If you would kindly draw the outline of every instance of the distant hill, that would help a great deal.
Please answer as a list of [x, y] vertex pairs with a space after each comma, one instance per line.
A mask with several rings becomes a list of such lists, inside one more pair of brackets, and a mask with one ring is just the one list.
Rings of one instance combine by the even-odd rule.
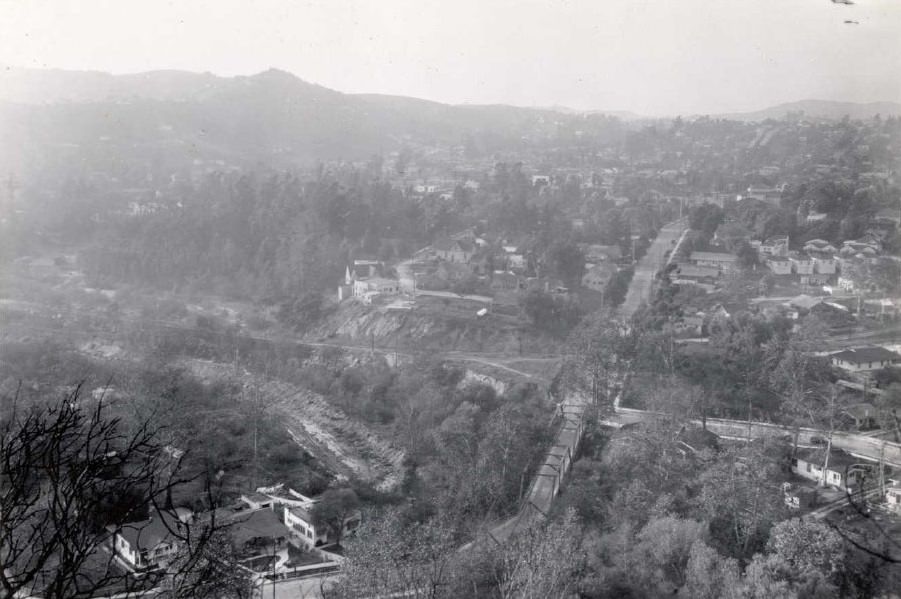
[[501, 106], [451, 105], [404, 97], [369, 94], [346, 94], [307, 82], [287, 72], [272, 69], [252, 76], [225, 77], [174, 71], [158, 71], [132, 75], [113, 75], [95, 72], [1, 68], [0, 73], [0, 130], [17, 156], [4, 155], [0, 148], [0, 168], [29, 149], [69, 148], [80, 157], [112, 154], [118, 159], [165, 152], [165, 160], [239, 157], [245, 160], [284, 160], [357, 159], [394, 150], [408, 144], [468, 146], [470, 150], [485, 154], [531, 140], [558, 135], [561, 125], [573, 124], [572, 129], [616, 130], [617, 125], [603, 116], [566, 115], [549, 110]]
[[[290, 73], [273, 69], [250, 76], [222, 77], [207, 73], [160, 71], [118, 76], [94, 71], [37, 70], [1, 67], [0, 80], [0, 172], [19, 172], [24, 168], [50, 162], [61, 165], [81, 165], [82, 170], [108, 170], [113, 163], [126, 170], [151, 161], [159, 167], [212, 159], [235, 163], [293, 164], [336, 159], [358, 160], [408, 147], [457, 147], [471, 156], [484, 156], [538, 142], [585, 136], [602, 141], [617, 141], [639, 116], [626, 112], [577, 111], [560, 108], [529, 108], [500, 105], [452, 105], [406, 97], [372, 94], [346, 94], [304, 81]], [[721, 115], [728, 119], [753, 120], [784, 117], [790, 112], [802, 111], [814, 118], [868, 117], [877, 114], [901, 114], [901, 105], [893, 103], [856, 104], [810, 100], [777, 106], [759, 112]]]
[[746, 121], [760, 121], [770, 119], [780, 120], [784, 118], [791, 113], [803, 112], [804, 116], [808, 118], [831, 120], [839, 120], [847, 116], [852, 119], [869, 119], [878, 114], [883, 117], [894, 116], [901, 116], [901, 103], [895, 102], [879, 102], [863, 103], [817, 100], [809, 99], [795, 102], [781, 104], [754, 112], [730, 113], [714, 115], [718, 118]]

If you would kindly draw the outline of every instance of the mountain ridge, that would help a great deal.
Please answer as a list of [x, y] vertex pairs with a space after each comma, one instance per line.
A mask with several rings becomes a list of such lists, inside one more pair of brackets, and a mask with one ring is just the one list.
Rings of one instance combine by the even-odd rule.
[[[337, 101], [341, 98], [360, 98], [372, 103], [383, 104], [390, 102], [434, 109], [451, 107], [465, 109], [472, 108], [501, 107], [513, 110], [528, 110], [572, 116], [587, 115], [611, 116], [627, 121], [672, 118], [678, 115], [651, 117], [626, 110], [574, 109], [561, 105], [542, 107], [521, 106], [508, 104], [456, 104], [386, 93], [346, 93], [307, 81], [285, 70], [272, 68], [251, 75], [222, 76], [207, 72], [197, 72], [172, 69], [162, 69], [130, 74], [115, 74], [93, 70], [36, 69], [5, 66], [0, 69], [0, 100], [25, 104], [86, 103], [148, 99], [163, 101], [203, 101], [221, 94], [234, 94], [236, 89], [260, 84], [274, 87], [277, 91], [310, 93]], [[901, 103], [889, 101], [857, 102], [808, 98], [765, 107], [758, 110], [695, 114], [691, 117], [709, 116], [715, 118], [748, 121], [785, 118], [789, 113], [803, 112], [808, 118], [841, 119], [846, 114], [851, 118], [869, 118], [877, 114], [884, 116], [901, 116]]]

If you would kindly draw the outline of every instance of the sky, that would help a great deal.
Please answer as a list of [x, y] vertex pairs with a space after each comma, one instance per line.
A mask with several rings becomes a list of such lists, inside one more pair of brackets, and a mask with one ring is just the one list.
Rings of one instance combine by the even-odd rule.
[[21, 67], [76, 69], [128, 73], [168, 68], [240, 76], [276, 67], [337, 91], [405, 95], [452, 103], [501, 103], [525, 106], [564, 106], [585, 110], [627, 110], [648, 116], [740, 112], [808, 98], [851, 101], [901, 101], [901, 0], [857, 0], [853, 6], [821, 0], [173, 0], [0, 0], [0, 64]]

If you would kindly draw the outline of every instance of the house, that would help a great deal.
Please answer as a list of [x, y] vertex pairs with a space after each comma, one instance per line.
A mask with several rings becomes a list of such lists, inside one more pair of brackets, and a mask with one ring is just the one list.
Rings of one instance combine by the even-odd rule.
[[239, 500], [246, 504], [251, 510], [266, 509], [273, 509], [275, 503], [272, 497], [258, 492], [254, 492], [252, 493], [242, 494]]
[[[291, 507], [284, 510], [284, 524], [291, 532], [294, 543], [299, 542], [303, 547], [310, 548], [327, 544], [332, 540], [326, 527], [316, 526], [312, 512], [312, 508], [315, 503], [315, 499], [311, 505]], [[358, 509], [346, 516], [343, 525], [342, 537], [352, 533], [358, 528], [361, 521], [361, 513]]]
[[689, 264], [680, 264], [677, 268], [670, 273], [670, 279], [673, 284], [680, 285], [690, 285], [699, 287], [709, 294], [716, 289], [716, 282], [720, 275], [719, 269], [711, 267], [697, 266]]
[[752, 185], [747, 189], [744, 197], [764, 202], [778, 206], [780, 205], [783, 190], [782, 187], [767, 187]]
[[683, 316], [682, 318], [675, 322], [673, 326], [675, 335], [683, 337], [698, 337], [702, 335], [703, 327], [705, 321], [703, 315], [697, 315], [693, 316]]
[[715, 252], [693, 251], [690, 256], [690, 261], [696, 265], [715, 268], [721, 271], [732, 271], [737, 269], [737, 258], [734, 254]]
[[447, 238], [443, 238], [436, 241], [432, 246], [435, 254], [439, 259], [457, 263], [466, 263], [471, 259], [475, 252], [474, 244], [467, 240], [454, 240]]
[[791, 262], [793, 272], [803, 275], [807, 275], [814, 274], [814, 259], [805, 253], [798, 252], [793, 254], [789, 258]]
[[883, 369], [901, 363], [901, 355], [878, 346], [850, 349], [834, 353], [830, 357], [833, 365], [849, 372], [865, 372]]
[[612, 265], [602, 264], [597, 264], [588, 268], [582, 278], [582, 286], [603, 293], [608, 283], [617, 270]]
[[772, 257], [782, 257], [787, 256], [789, 247], [789, 237], [785, 236], [781, 236], [779, 237], [771, 237], [761, 242], [758, 250], [761, 255]]
[[826, 274], [812, 274], [808, 275], [800, 275], [800, 285], [808, 287], [815, 287], [819, 288], [827, 284], [830, 277]]
[[874, 257], [882, 252], [882, 242], [872, 236], [865, 236], [857, 240], [848, 240], [844, 241], [839, 253], [843, 256], [855, 256], [859, 254], [868, 257]]
[[808, 225], [824, 221], [829, 217], [828, 213], [820, 212], [812, 210], [807, 214], [805, 220], [805, 224]]
[[837, 260], [833, 254], [822, 252], [813, 252], [809, 254], [813, 260], [814, 270], [817, 274], [831, 275], [837, 273]]
[[858, 403], [849, 406], [843, 411], [843, 415], [852, 421], [854, 427], [858, 430], [866, 430], [876, 427], [876, 420], [877, 410], [872, 404], [866, 403]]
[[804, 252], [811, 253], [820, 253], [835, 254], [838, 250], [830, 242], [820, 239], [814, 239], [806, 242], [802, 249]]
[[436, 270], [436, 276], [443, 281], [454, 282], [464, 280], [473, 275], [473, 271], [468, 265], [454, 262], [442, 262]]
[[781, 275], [787, 275], [792, 274], [792, 263], [787, 257], [775, 256], [766, 261], [767, 266], [774, 274]]
[[901, 226], [901, 210], [894, 208], [885, 208], [878, 211], [875, 215], [876, 222], [880, 224], [889, 225], [897, 227]]
[[288, 541], [292, 538], [292, 534], [273, 509], [263, 508], [264, 509], [236, 511], [230, 514], [224, 512], [222, 522], [242, 561], [251, 561], [286, 552]]
[[356, 280], [353, 283], [353, 296], [362, 299], [371, 298], [372, 294], [389, 295], [400, 293], [400, 285], [398, 280], [376, 277], [366, 279]]
[[353, 264], [352, 273], [357, 277], [361, 278], [377, 276], [384, 265], [381, 261], [370, 259], [354, 259]]
[[685, 457], [697, 455], [705, 450], [716, 451], [720, 448], [719, 437], [712, 432], [696, 426], [683, 426], [677, 434], [675, 439], [676, 445], [676, 450]]
[[844, 291], [848, 293], [852, 293], [859, 289], [860, 285], [856, 278], [851, 276], [845, 275], [840, 275], [837, 279], [836, 283], [839, 288]]
[[492, 290], [499, 291], [515, 291], [521, 289], [521, 282], [520, 277], [513, 273], [508, 271], [495, 271], [493, 274], [489, 285]]
[[690, 278], [694, 279], [707, 278], [717, 279], [720, 275], [720, 271], [718, 268], [706, 266], [698, 266], [690, 264], [679, 264], [676, 269], [672, 272], [673, 276], [680, 278]]
[[885, 495], [886, 507], [891, 511], [897, 514], [901, 515], [901, 486], [897, 486], [897, 484], [894, 484], [887, 488]]
[[191, 517], [191, 511], [181, 508], [173, 512], [153, 511], [146, 520], [125, 524], [113, 534], [113, 549], [118, 562], [132, 572], [143, 572], [166, 568], [170, 562], [178, 553], [182, 545], [179, 534]]
[[860, 460], [843, 451], [835, 449], [831, 450], [827, 462], [824, 448], [814, 448], [799, 451], [792, 461], [792, 471], [802, 477], [826, 485], [844, 490], [851, 490], [860, 485], [864, 479], [868, 470], [868, 466], [861, 464]]
[[527, 265], [526, 259], [524, 255], [519, 253], [512, 253], [505, 256], [508, 268], [512, 270], [525, 270]]
[[302, 507], [292, 507], [284, 510], [284, 524], [292, 533], [295, 541], [299, 541], [305, 547], [310, 548], [327, 543], [327, 535], [325, 530], [321, 529], [317, 530], [310, 509]]

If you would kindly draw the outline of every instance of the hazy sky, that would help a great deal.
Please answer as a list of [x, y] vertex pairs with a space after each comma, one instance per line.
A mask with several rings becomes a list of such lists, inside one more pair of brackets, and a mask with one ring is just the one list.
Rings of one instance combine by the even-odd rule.
[[630, 110], [648, 115], [728, 112], [761, 108], [775, 103], [810, 98], [862, 101], [901, 100], [901, 0], [858, 0], [852, 7], [823, 0], [442, 0], [0, 0], [0, 65], [100, 70], [121, 73], [160, 69], [207, 71], [222, 75], [249, 74], [274, 66], [339, 91], [393, 93], [456, 103], [503, 103], [538, 106], [562, 105], [584, 109]]

